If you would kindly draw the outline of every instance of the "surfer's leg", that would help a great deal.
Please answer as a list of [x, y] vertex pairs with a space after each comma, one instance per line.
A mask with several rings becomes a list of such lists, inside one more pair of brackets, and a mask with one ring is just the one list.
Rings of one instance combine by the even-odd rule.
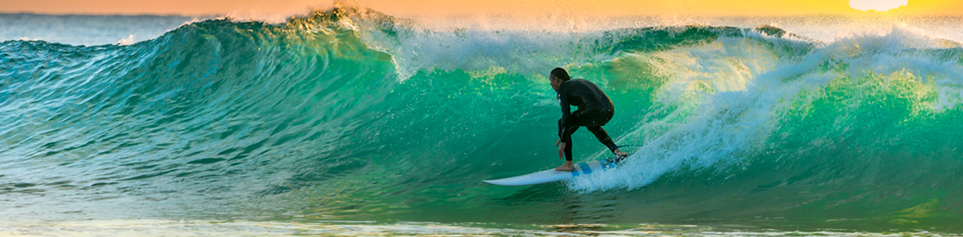
[[598, 140], [613, 152], [618, 158], [623, 158], [627, 156], [627, 154], [621, 151], [618, 147], [612, 140], [605, 130], [601, 126], [606, 124], [614, 115], [614, 111], [610, 110], [604, 111], [599, 111], [599, 113], [595, 113], [591, 120], [594, 124], [586, 126], [588, 130], [594, 134]]
[[571, 161], [573, 160], [572, 155], [572, 148], [573, 146], [571, 136], [572, 132], [576, 131], [578, 128], [578, 126], [574, 126], [569, 128], [570, 133], [566, 134], [563, 134], [561, 141], [565, 143], [566, 145], [564, 152], [565, 153], [565, 157], [567, 161]]
[[[572, 146], [571, 133], [578, 129], [577, 126], [567, 129], [562, 129], [565, 125], [561, 123], [560, 119], [558, 123], [559, 125], [559, 131], [560, 141], [565, 144], [564, 150], [563, 150], [566, 160], [564, 164], [555, 168], [556, 171], [573, 171], [574, 169], [572, 154]], [[562, 131], [570, 131], [567, 133], [563, 135]]]
[[588, 126], [587, 129], [595, 135], [598, 140], [612, 151], [615, 152], [618, 148], [604, 129], [600, 126]]
[[567, 161], [573, 161], [572, 154], [572, 147], [573, 147], [572, 143], [571, 134], [578, 130], [579, 126], [574, 124], [578, 121], [578, 117], [574, 115], [570, 118], [565, 125], [561, 124], [561, 120], [559, 120], [559, 124], [560, 132], [563, 125], [569, 128], [564, 130], [569, 132], [565, 134], [560, 134], [560, 141], [566, 144], [565, 150], [564, 148], [565, 157]]
[[600, 126], [588, 126], [588, 130], [592, 132], [600, 142], [610, 149], [611, 152], [616, 155], [618, 159], [625, 158], [627, 154], [621, 151], [618, 147], [612, 140], [604, 129]]

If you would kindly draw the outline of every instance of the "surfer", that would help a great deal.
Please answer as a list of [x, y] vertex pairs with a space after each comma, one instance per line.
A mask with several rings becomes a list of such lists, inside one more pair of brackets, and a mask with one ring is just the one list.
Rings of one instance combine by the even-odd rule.
[[[572, 79], [563, 68], [556, 68], [551, 71], [549, 79], [551, 86], [557, 93], [557, 97], [561, 105], [562, 117], [558, 122], [559, 128], [559, 139], [556, 145], [559, 149], [559, 159], [565, 158], [566, 162], [554, 169], [558, 171], [574, 171], [574, 166], [572, 160], [572, 144], [571, 135], [581, 126], [585, 127], [596, 136], [599, 141], [606, 146], [620, 159], [628, 155], [621, 151], [614, 143], [606, 132], [601, 126], [605, 125], [614, 115], [614, 106], [605, 93], [600, 90], [598, 86], [591, 82], [583, 79]], [[573, 105], [579, 109], [573, 112], [569, 111]]]

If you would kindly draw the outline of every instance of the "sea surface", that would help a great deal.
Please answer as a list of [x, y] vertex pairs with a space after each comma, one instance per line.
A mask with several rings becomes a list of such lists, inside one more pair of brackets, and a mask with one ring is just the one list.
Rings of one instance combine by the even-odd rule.
[[[391, 16], [363, 8], [337, 7], [293, 16], [284, 22], [171, 16], [61, 16], [18, 14], [0, 16], [0, 235], [56, 235], [129, 233], [133, 235], [337, 235], [761, 235], [958, 235], [963, 232], [963, 54], [963, 17], [920, 18], [816, 16], [753, 18], [612, 17], [575, 20], [558, 16], [526, 21], [457, 18], [415, 19]], [[557, 183], [520, 187], [493, 186], [480, 181], [518, 175], [558, 166], [556, 123], [561, 110], [546, 77], [553, 67], [565, 67], [572, 76], [596, 82], [610, 97], [618, 111], [605, 129], [622, 148], [633, 153], [619, 168]], [[576, 161], [604, 159], [611, 154], [584, 129], [573, 136]]]

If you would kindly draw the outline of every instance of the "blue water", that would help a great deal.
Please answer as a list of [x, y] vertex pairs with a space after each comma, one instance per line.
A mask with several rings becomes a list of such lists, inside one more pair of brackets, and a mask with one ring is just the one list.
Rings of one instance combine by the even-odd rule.
[[[183, 17], [123, 17], [3, 15], [4, 22], [14, 19], [39, 26], [93, 22], [119, 26], [96, 33], [61, 30], [61, 26], [1, 32], [7, 40], [0, 44], [0, 215], [7, 220], [167, 219], [316, 221], [323, 220], [528, 224], [583, 223], [633, 224], [648, 223], [747, 225], [761, 228], [858, 231], [905, 230], [959, 231], [961, 196], [963, 125], [963, 49], [950, 31], [929, 32], [905, 24], [860, 28], [864, 20], [820, 16], [778, 19], [787, 29], [752, 18], [695, 20], [691, 23], [625, 27], [615, 24], [593, 30], [490, 29], [425, 27], [424, 23], [351, 8], [337, 8], [294, 17], [283, 23], [225, 20], [192, 21]], [[557, 66], [566, 67], [573, 76], [594, 81], [610, 96], [619, 113], [605, 128], [616, 141], [635, 153], [617, 170], [578, 177], [568, 182], [522, 187], [491, 186], [479, 180], [518, 175], [558, 165], [555, 128], [559, 106], [545, 76]], [[609, 152], [584, 130], [574, 135], [575, 160], [603, 159]], [[912, 19], [911, 23], [940, 29], [960, 18]]]
[[129, 44], [155, 38], [183, 24], [206, 19], [203, 17], [167, 16], [154, 16], [150, 15], [136, 16], [108, 16], [86, 15], [42, 15], [26, 14], [0, 14], [0, 40], [4, 41], [11, 40], [41, 40], [49, 42], [77, 45]]

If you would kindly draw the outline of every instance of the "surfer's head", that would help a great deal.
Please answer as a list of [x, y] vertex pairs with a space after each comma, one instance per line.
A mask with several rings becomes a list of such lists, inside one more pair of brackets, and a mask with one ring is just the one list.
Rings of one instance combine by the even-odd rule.
[[549, 77], [552, 88], [556, 91], [558, 91], [559, 87], [562, 83], [571, 79], [571, 78], [568, 74], [563, 68], [557, 67], [552, 70]]

